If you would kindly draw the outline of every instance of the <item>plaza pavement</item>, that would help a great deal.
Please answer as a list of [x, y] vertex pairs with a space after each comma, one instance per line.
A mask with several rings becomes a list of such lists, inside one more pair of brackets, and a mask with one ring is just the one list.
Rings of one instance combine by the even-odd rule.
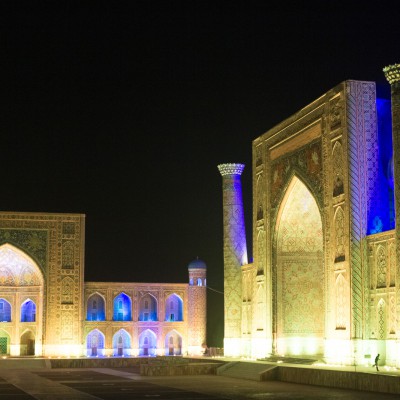
[[[399, 395], [366, 392], [328, 388], [319, 386], [303, 385], [272, 381], [265, 381], [259, 382], [214, 375], [146, 377], [140, 376], [138, 367], [128, 368], [104, 368], [50, 369], [46, 359], [34, 364], [32, 360], [26, 360], [25, 368], [15, 368], [16, 362], [7, 365], [7, 361], [14, 360], [0, 360], [0, 400], [14, 400], [37, 399], [41, 400], [96, 399], [136, 399], [161, 399], [207, 400], [226, 399], [238, 400], [247, 399], [254, 399], [339, 400], [399, 400]], [[400, 377], [400, 371], [381, 368], [380, 374], [388, 374]], [[378, 373], [371, 367], [356, 366], [357, 372]], [[342, 370], [354, 371], [354, 367], [336, 367]], [[234, 361], [229, 358], [224, 358], [223, 361]], [[301, 366], [305, 368], [315, 368], [314, 366]]]

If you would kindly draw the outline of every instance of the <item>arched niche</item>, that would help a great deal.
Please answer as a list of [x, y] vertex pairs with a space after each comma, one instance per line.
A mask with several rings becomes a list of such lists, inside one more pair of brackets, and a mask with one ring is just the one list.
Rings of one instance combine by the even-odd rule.
[[131, 298], [127, 295], [124, 293], [120, 293], [114, 298], [113, 305], [113, 320], [116, 321], [129, 321], [132, 319], [131, 314]]
[[148, 329], [147, 329], [141, 333], [139, 337], [139, 355], [142, 356], [155, 356], [156, 354], [156, 347], [157, 339], [156, 335], [152, 330]]
[[20, 355], [23, 356], [28, 355], [26, 356], [35, 355], [35, 336], [31, 330], [27, 330], [21, 335], [20, 342]]
[[131, 338], [129, 334], [123, 329], [121, 329], [115, 333], [113, 337], [113, 352], [114, 356], [126, 356], [130, 355], [131, 343]]
[[181, 355], [182, 353], [182, 336], [175, 330], [171, 330], [173, 331], [168, 332], [165, 338], [165, 355]]
[[10, 335], [5, 330], [1, 329], [0, 330], [0, 356], [9, 355], [10, 353]]
[[11, 305], [6, 299], [2, 298], [0, 298], [0, 323], [5, 322], [11, 322]]
[[276, 286], [274, 295], [275, 313], [275, 322], [277, 334], [276, 347], [278, 353], [283, 354], [301, 355], [322, 353], [323, 349], [324, 325], [324, 290], [323, 244], [322, 221], [318, 206], [311, 192], [301, 180], [294, 176], [291, 181], [281, 203], [277, 218], [275, 236], [276, 243], [275, 250], [275, 266]]
[[87, 321], [105, 321], [105, 301], [103, 297], [98, 293], [94, 293], [88, 297], [87, 304]]
[[21, 307], [20, 318], [20, 322], [36, 322], [36, 306], [35, 302], [28, 298], [22, 303]]
[[103, 333], [99, 330], [95, 329], [91, 331], [87, 334], [86, 341], [87, 356], [103, 356], [104, 354], [104, 349], [105, 337]]
[[177, 321], [182, 321], [183, 319], [183, 302], [181, 298], [181, 297], [174, 293], [169, 296], [166, 300], [165, 307], [165, 320], [170, 322]]
[[157, 309], [157, 301], [155, 297], [149, 293], [148, 293], [143, 296], [142, 297], [139, 302], [139, 313], [138, 320], [141, 321], [156, 321], [158, 320]]

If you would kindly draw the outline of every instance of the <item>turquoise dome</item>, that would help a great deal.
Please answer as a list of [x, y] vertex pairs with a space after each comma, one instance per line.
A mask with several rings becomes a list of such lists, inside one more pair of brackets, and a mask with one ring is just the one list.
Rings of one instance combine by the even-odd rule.
[[188, 268], [189, 269], [207, 269], [206, 263], [203, 261], [197, 258], [189, 263]]

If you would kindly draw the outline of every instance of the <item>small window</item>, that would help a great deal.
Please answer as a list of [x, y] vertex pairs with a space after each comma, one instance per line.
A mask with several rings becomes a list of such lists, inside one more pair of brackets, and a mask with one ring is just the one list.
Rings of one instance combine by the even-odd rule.
[[144, 303], [144, 308], [147, 309], [149, 308], [148, 303], [148, 302], [146, 299]]
[[169, 338], [169, 342], [172, 346], [174, 344], [174, 340], [172, 336]]
[[122, 309], [123, 304], [122, 300], [119, 300], [118, 307], [120, 309]]
[[95, 309], [97, 309], [97, 301], [94, 300], [92, 304], [92, 308]]
[[197, 284], [198, 286], [202, 286], [202, 281], [199, 277], [197, 280]]
[[144, 340], [144, 345], [148, 345], [149, 343], [148, 337], [145, 337]]
[[170, 310], [173, 310], [174, 309], [174, 305], [172, 301], [170, 303]]
[[149, 319], [149, 313], [144, 313], [143, 318], [144, 321], [148, 321]]

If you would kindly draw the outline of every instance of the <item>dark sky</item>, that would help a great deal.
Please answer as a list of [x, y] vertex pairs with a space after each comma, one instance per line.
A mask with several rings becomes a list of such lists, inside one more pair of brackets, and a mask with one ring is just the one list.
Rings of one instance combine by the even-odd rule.
[[[208, 264], [208, 285], [219, 290], [223, 289], [222, 216], [221, 178], [216, 165], [225, 162], [242, 162], [247, 165], [243, 177], [249, 252], [251, 256], [251, 141], [343, 80], [353, 79], [378, 81], [380, 93], [388, 97], [389, 89], [382, 72], [382, 67], [399, 61], [400, 20], [393, 9], [396, 2], [374, 2], [372, 7], [361, 1], [278, 2], [224, 1], [54, 1], [21, 2], [13, 0], [0, 3], [1, 43], [1, 106], [0, 139], [2, 175], [0, 210], [86, 213], [86, 280], [187, 282], [187, 263], [198, 256]], [[209, 291], [209, 304], [219, 304], [213, 319], [221, 318], [220, 295]]]

